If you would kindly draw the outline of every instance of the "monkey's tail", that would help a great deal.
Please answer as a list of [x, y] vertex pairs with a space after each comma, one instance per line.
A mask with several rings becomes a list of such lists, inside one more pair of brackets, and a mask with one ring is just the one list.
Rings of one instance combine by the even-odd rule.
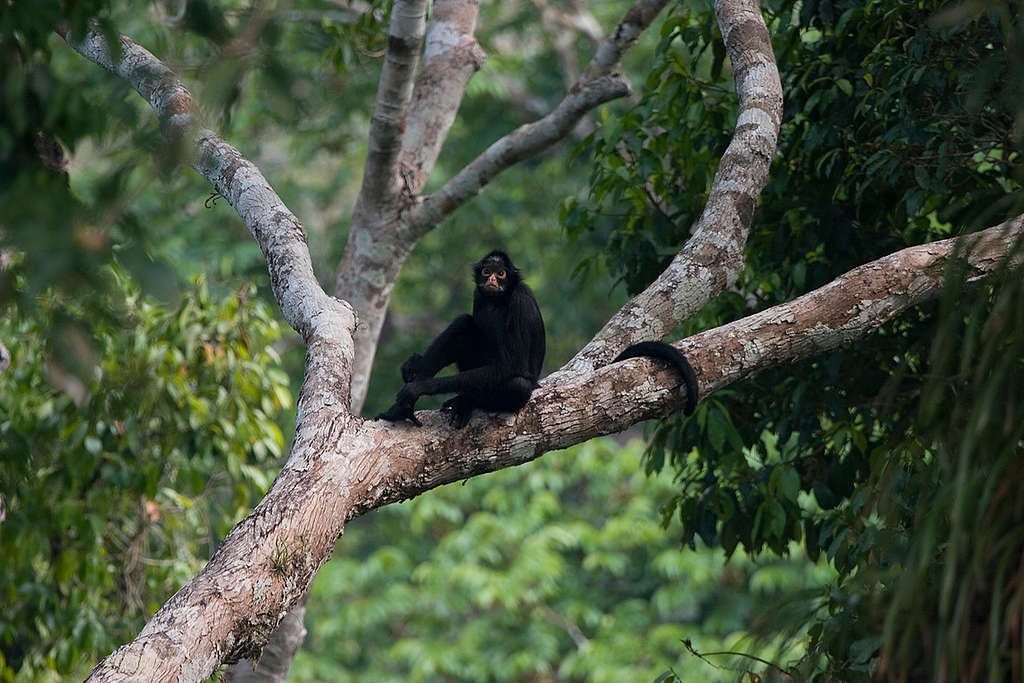
[[664, 361], [677, 370], [683, 379], [687, 392], [687, 400], [683, 410], [685, 415], [692, 415], [698, 401], [698, 383], [694, 370], [684, 355], [677, 349], [669, 344], [662, 341], [647, 341], [634, 344], [628, 347], [611, 362], [617, 362], [631, 358], [640, 357], [650, 357]]

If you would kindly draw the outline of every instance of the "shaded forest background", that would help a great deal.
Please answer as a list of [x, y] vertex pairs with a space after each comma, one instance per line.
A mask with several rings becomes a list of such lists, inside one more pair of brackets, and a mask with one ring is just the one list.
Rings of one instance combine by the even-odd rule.
[[[652, 680], [670, 670], [682, 680], [733, 680], [749, 670], [781, 680], [937, 679], [1018, 680], [1024, 677], [1020, 386], [1024, 306], [1019, 277], [962, 290], [953, 275], [944, 300], [914, 309], [869, 339], [799, 366], [769, 371], [705, 399], [694, 416], [647, 426], [648, 447], [635, 441], [601, 439], [516, 469], [454, 485], [355, 521], [315, 584], [307, 622], [310, 633], [292, 671], [292, 680]], [[168, 148], [149, 110], [127, 87], [77, 56], [52, 31], [62, 7], [43, 1], [1, 7], [0, 207], [0, 338], [13, 360], [0, 377], [0, 673], [4, 680], [80, 679], [99, 658], [130, 637], [266, 491], [291, 435], [303, 348], [271, 306], [264, 258], [234, 213]], [[777, 157], [755, 218], [742, 280], [679, 330], [679, 337], [791, 299], [862, 263], [907, 246], [978, 230], [1021, 213], [1021, 108], [1013, 84], [1024, 81], [1020, 18], [1014, 2], [775, 2], [762, 3], [782, 77], [786, 108]], [[623, 301], [658, 274], [688, 235], [735, 122], [731, 73], [707, 6], [683, 1], [645, 35], [623, 64], [637, 92], [582, 123], [572, 141], [510, 170], [417, 246], [401, 273], [384, 330], [364, 414], [380, 411], [398, 389], [398, 365], [469, 304], [469, 264], [492, 247], [508, 249], [538, 296], [549, 330], [548, 371], [565, 363]], [[155, 2], [143, 5], [113, 1], [64, 4], [73, 26], [95, 15], [174, 65], [219, 131], [256, 162], [306, 227], [318, 274], [331, 282], [359, 182], [390, 4]], [[473, 80], [438, 165], [440, 178], [463, 166], [493, 140], [557, 102], [593, 47], [593, 36], [550, 20], [546, 7], [613, 25], [624, 3], [484, 3], [477, 33], [489, 59]]]

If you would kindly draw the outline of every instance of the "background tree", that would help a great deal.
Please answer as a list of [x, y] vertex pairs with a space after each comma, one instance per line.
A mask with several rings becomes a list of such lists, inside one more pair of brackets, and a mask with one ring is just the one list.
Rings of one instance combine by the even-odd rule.
[[[666, 517], [679, 513], [685, 540], [784, 554], [797, 539], [814, 555], [823, 550], [840, 574], [822, 609], [808, 618], [807, 657], [786, 667], [791, 675], [852, 677], [873, 672], [912, 678], [1018, 677], [1013, 634], [1019, 619], [1019, 526], [1010, 467], [1020, 447], [1014, 377], [1020, 363], [1014, 247], [1020, 217], [965, 238], [923, 242], [971, 232], [1019, 213], [1016, 111], [998, 87], [1015, 69], [1016, 19], [1010, 6], [766, 4], [767, 28], [755, 6], [724, 1], [715, 6], [723, 41], [716, 41], [710, 17], [677, 9], [660, 26], [661, 41], [638, 102], [585, 123], [586, 112], [629, 91], [619, 62], [664, 4], [640, 1], [595, 48], [594, 21], [577, 6], [535, 5], [543, 19], [580, 29], [579, 43], [548, 33], [571, 85], [543, 117], [443, 170], [437, 185], [426, 184], [471, 77], [481, 64], [474, 4], [436, 3], [400, 2], [387, 15], [371, 6], [352, 12], [312, 4], [281, 15], [268, 7], [182, 3], [151, 25], [153, 49], [196, 74], [225, 129], [313, 112], [305, 154], [349, 143], [335, 103], [301, 93], [332, 91], [310, 81], [302, 57], [326, 50], [356, 91], [373, 86], [352, 63], [378, 50], [384, 54], [363, 177], [332, 291], [359, 312], [326, 295], [312, 274], [325, 255], [310, 255], [304, 230], [257, 168], [198, 121], [191, 96], [173, 71], [117, 32], [119, 8], [101, 3], [4, 8], [5, 146], [5, 288], [24, 311], [44, 292], [108, 291], [110, 258], [151, 286], [170, 280], [148, 257], [190, 269], [206, 260], [183, 258], [224, 237], [223, 218], [187, 216], [188, 232], [156, 244], [159, 215], [183, 217], [168, 193], [146, 193], [154, 174], [132, 170], [135, 148], [155, 149], [167, 164], [160, 179], [179, 184], [175, 161], [189, 162], [237, 210], [259, 247], [218, 248], [215, 269], [246, 272], [266, 258], [270, 290], [306, 348], [292, 453], [264, 499], [220, 544], [209, 565], [159, 610], [137, 638], [100, 664], [92, 675], [203, 678], [222, 662], [256, 655], [286, 610], [302, 603], [310, 582], [352, 516], [444, 483], [514, 464], [678, 408], [677, 379], [646, 361], [601, 368], [627, 342], [670, 335], [683, 322], [706, 331], [682, 341], [709, 397], [691, 421], [662, 423], [649, 451], [650, 470], [672, 465], [682, 482]], [[563, 220], [578, 244], [607, 243], [604, 256], [583, 262], [620, 275], [637, 295], [541, 387], [517, 417], [478, 419], [467, 432], [450, 434], [435, 416], [421, 432], [362, 421], [349, 412], [364, 402], [372, 360], [398, 273], [416, 243], [428, 248], [442, 219], [456, 226], [484, 185], [595, 125], [587, 150], [596, 161], [590, 194], [564, 203]], [[60, 142], [86, 160], [76, 143], [112, 133], [111, 118], [124, 123], [124, 166], [110, 166], [78, 186]], [[112, 303], [95, 296], [63, 328], [47, 338], [49, 359], [78, 338], [97, 343]], [[111, 391], [79, 379], [95, 362], [82, 344], [71, 371], [45, 380], [70, 401]], [[49, 35], [55, 24], [74, 50], [113, 71], [148, 100], [161, 127], [145, 124], [137, 102]], [[4, 479], [12, 518], [25, 512], [23, 481], [43, 470], [21, 460]], [[287, 669], [302, 622], [292, 616], [262, 670]], [[253, 80], [277, 78], [290, 95], [247, 110], [243, 92]], [[309, 232], [331, 244], [339, 183], [315, 188], [327, 221]], [[783, 118], [769, 35], [786, 60], [787, 115]], [[96, 463], [70, 486], [87, 490], [116, 444], [100, 443]], [[783, 142], [753, 230], [750, 221], [778, 140]], [[58, 566], [60, 533], [50, 530], [50, 556], [37, 552], [35, 566]], [[56, 224], [72, 236], [50, 254], [45, 238]], [[269, 159], [287, 157], [273, 139], [262, 142]], [[34, 415], [3, 427], [30, 434]], [[248, 438], [274, 442], [273, 431], [256, 426]], [[515, 23], [515, 10], [497, 9], [492, 21]], [[55, 199], [42, 207], [22, 201], [33, 194]], [[721, 78], [735, 80], [738, 102], [731, 100]], [[21, 627], [13, 622], [2, 631], [8, 643]], [[10, 382], [24, 354], [15, 349]]]

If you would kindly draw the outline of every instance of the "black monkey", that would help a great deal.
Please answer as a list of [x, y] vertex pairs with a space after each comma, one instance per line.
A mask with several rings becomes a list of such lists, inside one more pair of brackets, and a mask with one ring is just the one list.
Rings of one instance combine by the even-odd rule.
[[612, 363], [636, 357], [647, 357], [656, 358], [666, 362], [677, 370], [683, 378], [687, 393], [687, 401], [683, 410], [685, 416], [693, 413], [698, 401], [698, 384], [694, 370], [684, 355], [676, 348], [662, 341], [646, 341], [634, 344], [628, 347], [612, 361]]
[[[525, 405], [537, 384], [546, 350], [544, 323], [534, 296], [505, 252], [494, 250], [473, 266], [475, 288], [472, 315], [464, 314], [455, 319], [430, 345], [422, 355], [413, 354], [401, 367], [404, 384], [392, 406], [375, 418], [393, 421], [408, 419], [419, 425], [414, 413], [414, 405], [419, 396], [446, 393], [458, 394], [443, 404], [442, 409], [450, 411], [452, 424], [460, 428], [467, 423], [474, 408], [503, 412], [516, 412]], [[458, 374], [434, 378], [436, 372], [453, 363], [457, 364]]]

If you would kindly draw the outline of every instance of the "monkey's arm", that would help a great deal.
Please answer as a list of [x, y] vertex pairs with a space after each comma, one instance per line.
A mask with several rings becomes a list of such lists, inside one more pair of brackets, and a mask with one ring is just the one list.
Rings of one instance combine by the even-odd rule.
[[491, 387], [495, 387], [503, 380], [509, 378], [514, 374], [509, 370], [498, 365], [489, 365], [463, 371], [453, 375], [413, 380], [407, 383], [399, 392], [396, 402], [414, 402], [419, 396], [449, 393], [464, 393], [468, 391], [479, 391]]
[[[510, 374], [496, 365], [491, 365], [464, 371], [453, 375], [436, 378], [415, 379], [406, 383], [399, 392], [393, 405], [375, 418], [379, 420], [400, 421], [408, 419], [418, 426], [422, 425], [414, 414], [414, 406], [420, 396], [447, 393], [461, 393], [469, 391], [478, 391], [490, 388], [496, 388], [501, 380]], [[465, 424], [464, 416], [461, 424]]]

